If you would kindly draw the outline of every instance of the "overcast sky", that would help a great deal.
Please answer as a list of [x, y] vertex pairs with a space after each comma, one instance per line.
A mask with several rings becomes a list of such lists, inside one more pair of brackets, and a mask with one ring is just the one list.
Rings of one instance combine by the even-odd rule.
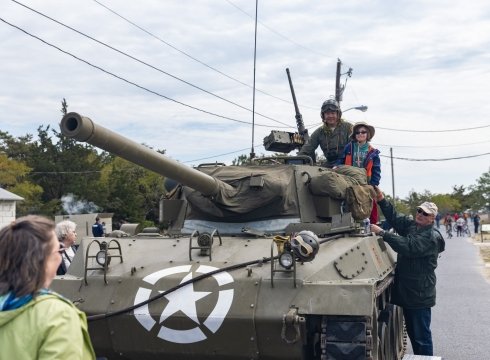
[[[490, 168], [490, 1], [484, 1], [416, 1], [315, 1], [259, 0], [256, 64], [255, 129], [251, 127], [253, 103], [255, 0], [148, 1], [67, 0], [19, 1], [0, 0], [0, 129], [16, 136], [35, 134], [41, 125], [59, 129], [61, 99], [66, 98], [70, 111], [79, 112], [100, 124], [136, 141], [166, 151], [169, 156], [190, 166], [216, 161], [228, 164], [241, 154], [249, 154], [252, 146], [257, 154], [267, 154], [262, 145], [263, 139], [272, 129], [294, 131], [296, 123], [285, 69], [289, 67], [302, 116], [310, 133], [320, 124], [320, 104], [334, 93], [337, 58], [342, 59], [344, 72], [352, 68], [352, 77], [348, 78], [342, 104], [343, 109], [367, 104], [368, 112], [351, 110], [344, 113], [344, 118], [352, 122], [365, 121], [377, 128], [372, 144], [381, 151], [382, 171], [381, 189], [392, 195], [392, 171], [390, 153], [392, 147], [396, 196], [404, 198], [412, 191], [450, 194], [454, 185], [468, 187]], [[468, 157], [464, 159], [437, 161], [405, 161], [449, 158]]]

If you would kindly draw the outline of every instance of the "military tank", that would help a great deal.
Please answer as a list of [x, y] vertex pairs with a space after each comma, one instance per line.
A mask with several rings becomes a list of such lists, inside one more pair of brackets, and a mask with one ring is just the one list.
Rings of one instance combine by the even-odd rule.
[[343, 200], [328, 195], [322, 189], [325, 174], [331, 170], [314, 165], [308, 156], [262, 158], [248, 166], [226, 166], [222, 164], [204, 164], [193, 169], [117, 134], [76, 113], [67, 113], [59, 125], [65, 136], [93, 145], [174, 180], [178, 185], [162, 200], [163, 219], [169, 226], [165, 236], [152, 229], [130, 236], [121, 236], [121, 232], [104, 238], [84, 238], [66, 275], [56, 277], [51, 287], [72, 301], [88, 315], [90, 333], [97, 355], [113, 359], [401, 359], [404, 351], [403, 321], [401, 309], [389, 303], [396, 255], [380, 238], [366, 231], [347, 209]]

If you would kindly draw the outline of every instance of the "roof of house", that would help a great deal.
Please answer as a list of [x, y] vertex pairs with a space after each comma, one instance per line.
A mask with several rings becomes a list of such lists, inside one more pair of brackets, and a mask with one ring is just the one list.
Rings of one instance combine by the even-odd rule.
[[2, 188], [0, 188], [0, 200], [9, 200], [18, 201], [22, 201], [25, 199], [21, 197], [6, 190]]

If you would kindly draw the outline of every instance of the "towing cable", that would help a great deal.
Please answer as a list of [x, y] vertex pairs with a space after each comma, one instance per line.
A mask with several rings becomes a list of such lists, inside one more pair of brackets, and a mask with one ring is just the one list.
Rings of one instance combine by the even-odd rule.
[[[199, 275], [167, 290], [144, 301], [129, 307], [128, 307], [112, 312], [87, 316], [87, 321], [90, 322], [109, 318], [127, 313], [142, 306], [146, 305], [163, 297], [168, 294], [177, 290], [185, 286], [225, 271], [229, 271], [238, 269], [252, 265], [259, 264], [261, 265], [270, 261], [278, 259], [278, 255], [273, 257], [264, 257], [264, 258], [238, 264], [232, 265]], [[319, 245], [343, 236], [341, 235], [336, 235], [322, 239], [319, 243]]]

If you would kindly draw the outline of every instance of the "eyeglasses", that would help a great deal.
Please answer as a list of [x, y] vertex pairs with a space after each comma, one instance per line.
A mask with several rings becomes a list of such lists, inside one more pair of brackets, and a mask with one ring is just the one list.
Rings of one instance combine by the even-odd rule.
[[427, 213], [420, 208], [418, 208], [417, 211], [417, 213], [422, 214], [424, 216], [429, 216], [431, 215]]
[[363, 134], [367, 134], [367, 131], [359, 131], [355, 132], [356, 135]]
[[63, 244], [61, 242], [60, 244], [60, 248], [54, 251], [56, 253], [64, 254], [63, 253], [65, 252], [65, 248]]

